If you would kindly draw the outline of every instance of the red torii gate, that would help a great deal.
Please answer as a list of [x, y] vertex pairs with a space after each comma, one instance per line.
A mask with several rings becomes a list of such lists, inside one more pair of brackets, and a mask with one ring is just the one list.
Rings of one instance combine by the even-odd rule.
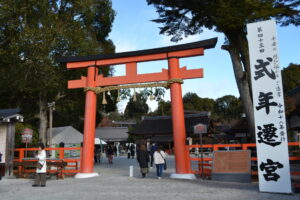
[[[177, 79], [182, 79], [203, 78], [203, 69], [197, 69], [187, 70], [186, 67], [180, 68], [179, 63], [179, 58], [190, 57], [195, 56], [204, 55], [204, 49], [214, 48], [218, 38], [214, 38], [197, 42], [167, 47], [129, 52], [119, 53], [107, 55], [98, 55], [74, 57], [62, 57], [57, 60], [66, 64], [68, 69], [87, 68], [87, 77], [83, 77], [79, 80], [70, 80], [68, 83], [68, 89], [91, 87], [100, 87], [116, 85], [152, 82], [167, 81]], [[186, 138], [181, 83], [175, 82], [170, 84], [172, 113], [174, 148], [176, 167], [176, 174], [171, 175], [175, 178], [188, 178], [191, 173], [190, 164], [188, 161], [188, 152], [185, 146]], [[77, 178], [97, 176], [98, 174], [94, 172], [94, 144], [95, 130], [96, 108], [96, 103], [97, 99], [96, 94], [92, 91], [88, 90], [86, 93], [84, 129], [83, 148], [81, 168], [81, 173], [77, 174]], [[164, 69], [160, 73], [137, 74], [137, 63], [142, 62], [158, 60], [164, 59], [168, 59], [168, 70]], [[98, 74], [98, 67], [111, 65], [126, 64], [126, 76], [106, 77]]]

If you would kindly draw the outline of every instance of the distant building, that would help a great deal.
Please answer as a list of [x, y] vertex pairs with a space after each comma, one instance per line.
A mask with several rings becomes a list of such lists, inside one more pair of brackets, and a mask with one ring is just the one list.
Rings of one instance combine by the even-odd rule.
[[234, 140], [239, 142], [240, 143], [247, 143], [251, 142], [251, 135], [248, 130], [248, 126], [247, 121], [245, 117], [243, 117], [235, 123], [230, 127], [227, 127], [227, 128], [223, 130], [226, 134], [227, 140], [228, 143], [230, 140]]
[[23, 122], [23, 116], [19, 114], [21, 109], [17, 108], [15, 109], [1, 109], [0, 112], [0, 151], [2, 155], [2, 160], [0, 163], [0, 173], [2, 173], [2, 175], [8, 176], [12, 176], [13, 174], [13, 163], [14, 157], [15, 135], [15, 123], [21, 121], [19, 122]]
[[98, 127], [96, 128], [95, 137], [100, 139], [103, 140], [108, 143], [109, 142], [126, 142], [128, 138], [128, 128], [126, 127]]
[[115, 120], [111, 120], [108, 116], [104, 116], [101, 121], [98, 125], [97, 127], [128, 127], [136, 124], [136, 122], [132, 120], [121, 121]]
[[[164, 143], [168, 143], [171, 147], [173, 142], [173, 137], [172, 116], [156, 116], [154, 117], [144, 117], [140, 124], [138, 124], [130, 131], [128, 133], [133, 136], [150, 140], [151, 142]], [[210, 135], [211, 125], [210, 112], [198, 112], [194, 114], [184, 114], [185, 121], [186, 137], [188, 138], [192, 138], [194, 142], [192, 143], [199, 143], [199, 135], [194, 134], [194, 126], [200, 123], [207, 126], [207, 132], [206, 137], [203, 138], [204, 142], [208, 143], [212, 143], [212, 138], [207, 135]]]
[[[57, 145], [61, 143], [62, 142], [65, 144], [81, 144], [83, 141], [83, 134], [71, 126], [65, 126], [63, 127], [53, 127], [52, 130], [52, 143], [53, 145]], [[49, 134], [49, 129], [48, 131], [48, 136]]]
[[104, 117], [101, 122], [102, 123], [99, 123], [97, 128], [96, 129], [95, 133], [95, 137], [105, 141], [106, 142], [126, 142], [128, 138], [128, 127], [129, 127], [135, 124], [135, 121], [113, 121], [108, 118], [110, 117]]
[[286, 109], [288, 111], [287, 115], [288, 129], [292, 131], [293, 131], [293, 137], [294, 141], [299, 141], [300, 127], [300, 86], [299, 86], [294, 89], [288, 92], [285, 97], [286, 105], [287, 106]]
[[[53, 127], [52, 130], [52, 146], [55, 147], [80, 147], [82, 142], [83, 142], [83, 134], [71, 126], [66, 126], [62, 127]], [[79, 151], [71, 150], [65, 150], [64, 155], [66, 157], [78, 157], [80, 156], [80, 152]], [[58, 157], [58, 152], [55, 153], [57, 154], [52, 153], [53, 158], [54, 156]], [[48, 137], [49, 135], [49, 128], [48, 130]]]

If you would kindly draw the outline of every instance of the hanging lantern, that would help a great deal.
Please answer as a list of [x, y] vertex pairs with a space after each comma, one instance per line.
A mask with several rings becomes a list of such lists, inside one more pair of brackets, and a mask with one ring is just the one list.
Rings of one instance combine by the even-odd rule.
[[103, 92], [103, 97], [102, 104], [107, 104], [107, 102], [105, 96], [105, 92]]
[[110, 97], [111, 94], [109, 90], [107, 93], [107, 95], [109, 95]]

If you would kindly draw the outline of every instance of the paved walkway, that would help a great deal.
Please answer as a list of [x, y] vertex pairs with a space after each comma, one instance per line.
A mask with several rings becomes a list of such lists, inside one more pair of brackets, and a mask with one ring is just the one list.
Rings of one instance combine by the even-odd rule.
[[[162, 179], [158, 180], [156, 177], [154, 167], [150, 172], [147, 178], [142, 179], [140, 175], [137, 163], [135, 159], [128, 159], [125, 157], [114, 158], [114, 164], [108, 165], [107, 160], [103, 160], [102, 164], [95, 166], [95, 171], [99, 173], [99, 177], [84, 179], [67, 178], [63, 180], [52, 179], [47, 181], [47, 187], [43, 188], [40, 187], [36, 188], [31, 187], [33, 180], [29, 179], [25, 179], [5, 178], [0, 181], [0, 200], [75, 200], [79, 199], [86, 200], [128, 200], [138, 200], [142, 199], [163, 200], [219, 200], [242, 200], [246, 199], [257, 200], [300, 200], [300, 194], [289, 195], [262, 193], [258, 192], [258, 183], [246, 184], [223, 182], [219, 182], [208, 180], [178, 180], [170, 179], [169, 175], [174, 172], [174, 157], [168, 157], [168, 167]], [[134, 177], [129, 177], [129, 166], [134, 165]]]

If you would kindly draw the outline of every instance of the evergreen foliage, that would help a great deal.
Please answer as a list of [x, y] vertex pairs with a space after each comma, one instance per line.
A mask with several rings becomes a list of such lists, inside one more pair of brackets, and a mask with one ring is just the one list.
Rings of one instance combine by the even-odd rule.
[[191, 0], [187, 1], [183, 0], [147, 0], [148, 4], [152, 5], [156, 8], [159, 18], [152, 21], [162, 24], [159, 33], [173, 36], [171, 40], [176, 42], [187, 36], [201, 33], [204, 28], [224, 33], [228, 44], [222, 46], [223, 49], [229, 52], [233, 66], [237, 84], [244, 107], [245, 112], [249, 126], [250, 134], [255, 135], [253, 110], [250, 83], [250, 71], [249, 52], [247, 39], [246, 24], [248, 23], [271, 19], [276, 19], [280, 25], [285, 26], [292, 24], [297, 26], [300, 25], [300, 16], [299, 12], [300, 0], [232, 0], [228, 1], [222, 0]]
[[[67, 90], [67, 80], [78, 79], [82, 75], [86, 76], [86, 70], [79, 70], [67, 71], [65, 66], [55, 61], [56, 57], [61, 56], [81, 56], [95, 54], [110, 53], [114, 53], [115, 48], [112, 42], [107, 38], [112, 26], [115, 14], [114, 10], [112, 9], [110, 0], [40, 0], [14, 1], [0, 0], [0, 69], [1, 77], [0, 82], [1, 108], [20, 107], [27, 122], [35, 125], [44, 135], [47, 122], [47, 102], [56, 101], [56, 109], [54, 117], [54, 126], [59, 125], [71, 125], [80, 128], [84, 105], [84, 92], [81, 90]], [[109, 74], [111, 70], [109, 66], [100, 69], [100, 73], [105, 75]]]
[[284, 92], [285, 94], [289, 91], [295, 89], [295, 88], [300, 86], [300, 65], [298, 64], [296, 64], [290, 63], [290, 65], [282, 70], [282, 79]]

